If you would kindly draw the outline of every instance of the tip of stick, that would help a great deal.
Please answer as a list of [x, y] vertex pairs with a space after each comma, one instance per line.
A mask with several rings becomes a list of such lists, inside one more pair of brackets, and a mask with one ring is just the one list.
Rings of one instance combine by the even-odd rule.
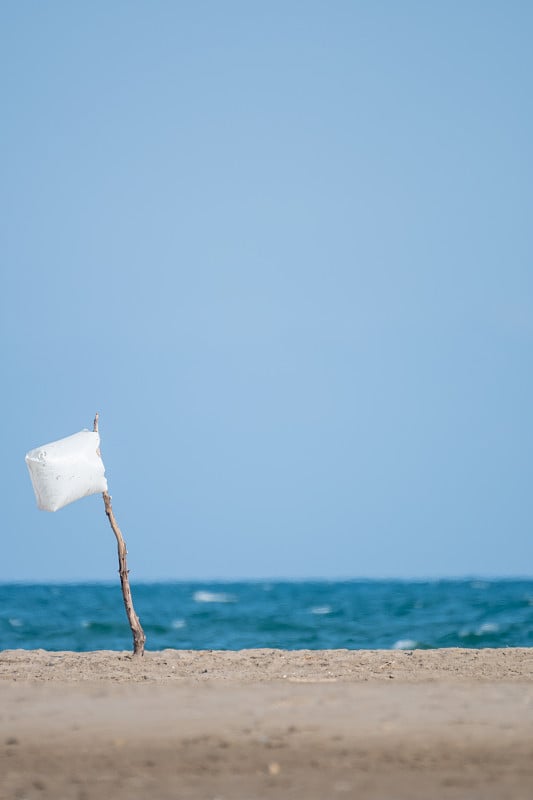
[[93, 427], [93, 432], [98, 432], [98, 428], [99, 414], [97, 411], [94, 418]]

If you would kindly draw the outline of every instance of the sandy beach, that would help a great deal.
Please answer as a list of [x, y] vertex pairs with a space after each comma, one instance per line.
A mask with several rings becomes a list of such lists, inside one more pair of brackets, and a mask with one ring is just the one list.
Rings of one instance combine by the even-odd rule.
[[523, 648], [490, 650], [372, 651], [150, 651], [141, 659], [132, 659], [128, 653], [104, 651], [84, 653], [15, 650], [0, 652], [0, 799], [87, 800], [94, 798], [173, 798], [219, 800], [266, 798], [466, 798], [532, 798], [533, 792], [533, 652]]

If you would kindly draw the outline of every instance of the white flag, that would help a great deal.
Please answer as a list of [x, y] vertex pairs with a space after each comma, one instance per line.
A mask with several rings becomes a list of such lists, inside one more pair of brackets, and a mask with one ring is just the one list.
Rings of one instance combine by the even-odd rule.
[[107, 491], [107, 481], [105, 477], [105, 468], [99, 452], [100, 437], [98, 433], [86, 430], [31, 450], [25, 458], [30, 474], [38, 506], [42, 510], [54, 512], [68, 504], [86, 496]]

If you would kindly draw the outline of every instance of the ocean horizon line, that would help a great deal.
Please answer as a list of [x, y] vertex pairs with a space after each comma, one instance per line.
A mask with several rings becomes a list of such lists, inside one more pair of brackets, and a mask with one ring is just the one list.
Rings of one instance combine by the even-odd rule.
[[[533, 574], [501, 575], [495, 574], [469, 573], [457, 575], [395, 576], [386, 575], [378, 576], [303, 576], [225, 577], [217, 576], [183, 577], [136, 578], [130, 572], [130, 583], [141, 586], [177, 584], [181, 585], [206, 583], [219, 585], [242, 584], [287, 584], [310, 583], [414, 583], [463, 582], [477, 581], [488, 583], [522, 581], [533, 581]], [[75, 578], [16, 578], [8, 579], [0, 578], [0, 586], [72, 586], [95, 585], [107, 586], [116, 584], [116, 578]]]

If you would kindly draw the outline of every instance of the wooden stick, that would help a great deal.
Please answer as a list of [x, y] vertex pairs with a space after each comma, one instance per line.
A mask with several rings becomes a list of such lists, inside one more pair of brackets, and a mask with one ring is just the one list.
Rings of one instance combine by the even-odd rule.
[[[122, 591], [126, 612], [133, 637], [133, 656], [140, 656], [144, 655], [146, 636], [134, 608], [129, 582], [129, 570], [127, 566], [127, 551], [124, 539], [113, 512], [111, 501], [111, 497], [106, 490], [103, 495], [105, 511], [117, 541], [118, 550], [119, 570]], [[98, 433], [98, 425], [99, 415], [96, 413], [93, 426], [93, 431]]]

